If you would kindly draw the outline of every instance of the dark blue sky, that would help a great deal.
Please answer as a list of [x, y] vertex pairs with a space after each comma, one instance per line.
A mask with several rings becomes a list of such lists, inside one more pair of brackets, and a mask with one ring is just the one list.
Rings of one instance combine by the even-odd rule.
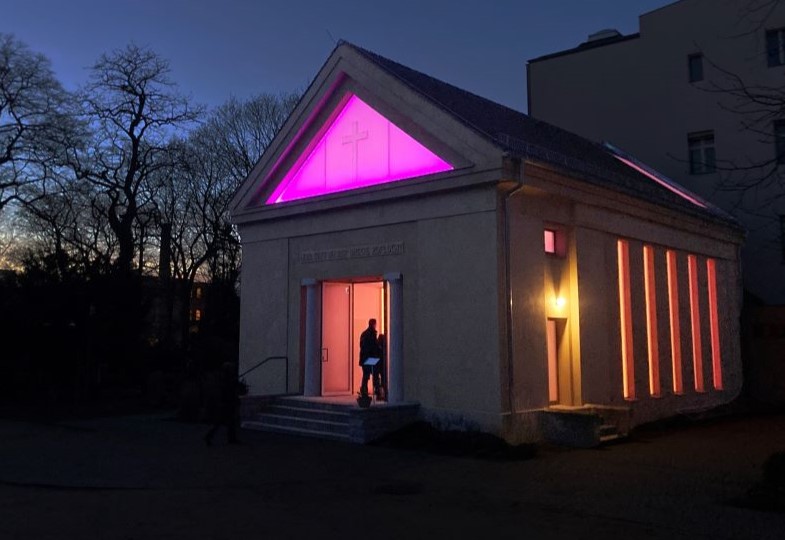
[[0, 32], [13, 34], [51, 59], [56, 73], [69, 89], [85, 81], [86, 69], [102, 53], [132, 42], [149, 46], [170, 61], [175, 81], [199, 102], [216, 106], [232, 94], [242, 98], [261, 91], [277, 92], [305, 88], [334, 46], [330, 37], [343, 38], [426, 73], [519, 110], [526, 108], [525, 60], [579, 44], [589, 33], [605, 28], [617, 28], [624, 34], [638, 31], [638, 15], [669, 3], [669, 0], [437, 0], [341, 1], [295, 0], [0, 0]]

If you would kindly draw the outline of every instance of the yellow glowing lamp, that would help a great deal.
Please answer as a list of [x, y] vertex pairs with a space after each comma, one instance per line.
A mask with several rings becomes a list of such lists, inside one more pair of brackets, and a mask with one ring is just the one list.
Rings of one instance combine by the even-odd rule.
[[565, 307], [566, 303], [566, 299], [561, 296], [559, 296], [554, 299], [554, 304], [557, 309], [561, 309]]

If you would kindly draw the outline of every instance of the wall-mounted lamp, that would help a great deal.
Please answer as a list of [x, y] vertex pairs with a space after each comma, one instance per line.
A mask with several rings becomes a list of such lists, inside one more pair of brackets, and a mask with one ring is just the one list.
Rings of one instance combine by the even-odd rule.
[[566, 304], [566, 300], [563, 296], [559, 296], [555, 298], [553, 302], [555, 307], [558, 309], [564, 308]]

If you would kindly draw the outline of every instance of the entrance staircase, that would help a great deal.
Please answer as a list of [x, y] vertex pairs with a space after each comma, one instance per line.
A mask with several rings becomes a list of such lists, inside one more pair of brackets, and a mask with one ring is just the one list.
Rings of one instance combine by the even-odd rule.
[[256, 406], [244, 406], [244, 415], [243, 428], [262, 431], [356, 443], [368, 443], [417, 420], [419, 405], [415, 403], [391, 404], [377, 402], [367, 409], [360, 408], [352, 398], [307, 398], [299, 396], [284, 396], [265, 400]]
[[625, 407], [616, 407], [593, 405], [586, 405], [578, 407], [552, 406], [542, 412], [541, 423], [545, 439], [556, 444], [568, 446], [588, 448], [609, 444], [623, 439], [628, 436], [630, 427], [630, 409]]

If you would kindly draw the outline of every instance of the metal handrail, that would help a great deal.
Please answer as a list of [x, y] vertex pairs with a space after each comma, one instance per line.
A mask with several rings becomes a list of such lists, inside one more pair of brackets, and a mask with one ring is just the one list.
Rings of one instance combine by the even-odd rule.
[[238, 379], [239, 379], [263, 365], [269, 361], [274, 360], [285, 360], [285, 392], [289, 392], [289, 371], [288, 367], [289, 361], [288, 356], [270, 356], [261, 361], [249, 369], [238, 375]]

